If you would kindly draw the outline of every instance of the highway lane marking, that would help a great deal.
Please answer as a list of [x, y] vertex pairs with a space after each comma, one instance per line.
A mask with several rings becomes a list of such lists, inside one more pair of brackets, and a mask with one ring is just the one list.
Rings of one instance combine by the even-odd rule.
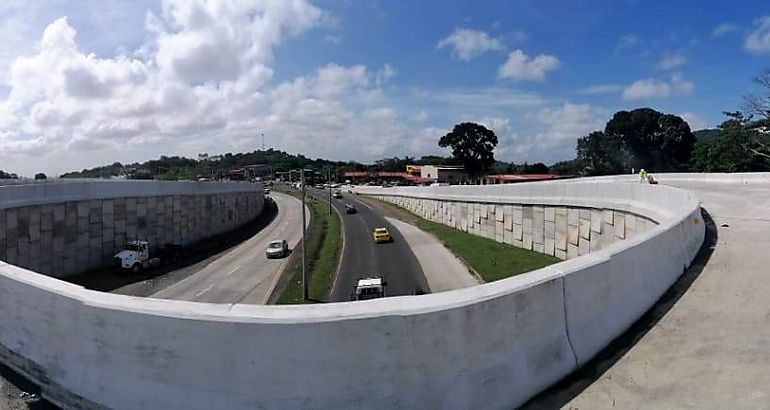
[[209, 286], [200, 292], [196, 294], [196, 297], [199, 297], [210, 290], [214, 285], [215, 284], [210, 284]]
[[225, 275], [228, 276], [235, 272], [241, 268], [239, 265], [238, 267], [237, 267], [233, 269]]
[[371, 210], [374, 211], [374, 209], [373, 208], [363, 201], [359, 200], [358, 202], [362, 205]]

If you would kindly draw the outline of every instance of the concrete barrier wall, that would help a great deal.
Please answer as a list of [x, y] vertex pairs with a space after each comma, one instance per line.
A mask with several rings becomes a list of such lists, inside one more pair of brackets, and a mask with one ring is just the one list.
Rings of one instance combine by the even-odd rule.
[[260, 186], [246, 183], [210, 183], [143, 181], [90, 181], [0, 186], [0, 260], [54, 277], [64, 277], [110, 265], [112, 256], [125, 246], [126, 241], [137, 239], [147, 240], [154, 249], [168, 244], [187, 245], [204, 238], [230, 231], [251, 220], [261, 213], [263, 198]]
[[361, 193], [370, 192], [373, 197], [396, 204], [426, 219], [446, 225], [471, 234], [563, 259], [570, 259], [600, 250], [620, 240], [631, 238], [654, 227], [656, 222], [646, 217], [629, 212], [598, 208], [511, 203], [506, 199], [489, 198], [484, 202], [432, 199], [410, 196], [409, 190], [399, 193], [375, 194], [376, 190], [362, 188]]
[[[358, 302], [303, 306], [217, 305], [178, 301], [146, 299], [94, 292], [6, 264], [0, 264], [0, 359], [43, 385], [43, 395], [69, 407], [156, 408], [202, 409], [213, 408], [434, 408], [439, 409], [514, 408], [577, 368], [630, 325], [652, 305], [689, 264], [702, 241], [704, 232], [697, 201], [687, 192], [672, 188], [613, 183], [612, 184], [503, 187], [501, 191], [474, 190], [470, 193], [521, 203], [536, 192], [544, 204], [585, 205], [629, 211], [658, 222], [654, 228], [601, 250], [533, 272], [479, 286], [435, 294]], [[469, 200], [461, 190], [426, 190], [420, 195], [454, 196], [454, 200]]]

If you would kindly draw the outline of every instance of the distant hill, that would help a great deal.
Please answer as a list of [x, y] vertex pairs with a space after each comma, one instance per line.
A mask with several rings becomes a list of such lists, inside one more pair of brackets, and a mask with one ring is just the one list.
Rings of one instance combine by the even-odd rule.
[[693, 133], [696, 137], [698, 141], [707, 141], [719, 135], [720, 130], [718, 129], [702, 129], [700, 130], [694, 131]]
[[119, 177], [133, 179], [144, 179], [193, 180], [199, 177], [215, 178], [227, 175], [230, 170], [247, 165], [262, 164], [270, 165], [274, 171], [279, 172], [306, 167], [322, 170], [327, 167], [334, 167], [341, 171], [363, 169], [363, 165], [353, 162], [342, 162], [319, 159], [310, 159], [300, 155], [294, 155], [276, 150], [270, 149], [265, 151], [257, 151], [246, 153], [215, 155], [200, 154], [198, 159], [194, 159], [176, 156], [171, 157], [163, 156], [156, 160], [151, 160], [140, 163], [124, 164], [117, 162], [109, 165], [65, 173], [59, 177], [64, 178], [106, 178]]

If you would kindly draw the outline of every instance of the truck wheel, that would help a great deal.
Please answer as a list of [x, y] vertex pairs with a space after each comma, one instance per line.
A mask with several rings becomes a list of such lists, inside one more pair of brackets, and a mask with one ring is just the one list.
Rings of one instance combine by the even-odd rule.
[[139, 263], [135, 263], [132, 268], [132, 272], [136, 274], [140, 273], [142, 268], [141, 269], [141, 265]]

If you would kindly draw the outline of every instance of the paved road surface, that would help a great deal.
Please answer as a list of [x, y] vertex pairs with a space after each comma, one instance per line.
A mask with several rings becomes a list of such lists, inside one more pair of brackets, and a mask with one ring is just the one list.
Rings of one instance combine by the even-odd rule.
[[278, 238], [286, 238], [293, 250], [301, 238], [301, 204], [299, 200], [288, 195], [274, 192], [272, 196], [278, 207], [278, 215], [274, 221], [254, 236], [210, 263], [194, 274], [151, 295], [151, 297], [213, 303], [240, 303], [265, 304], [275, 285], [279, 275], [287, 259], [266, 259], [265, 254], [267, 243]]
[[[411, 295], [415, 293], [428, 293], [430, 289], [417, 259], [400, 233], [396, 230], [377, 212], [355, 198], [353, 194], [343, 193], [343, 199], [333, 199], [333, 204], [343, 216], [344, 246], [340, 271], [332, 287], [330, 300], [334, 302], [349, 301], [356, 280], [373, 274], [382, 275], [388, 283], [385, 290], [387, 296]], [[388, 228], [393, 238], [392, 243], [375, 244], [372, 239], [373, 229], [384, 226]], [[359, 213], [347, 215], [344, 208], [345, 203], [354, 203]], [[312, 195], [324, 198], [329, 198], [325, 192], [311, 189]]]
[[716, 246], [701, 271], [697, 265], [683, 275], [686, 283], [678, 292], [682, 298], [654, 308], [652, 314], [659, 316], [629, 346], [610, 358], [585, 379], [573, 381], [571, 385], [533, 403], [532, 408], [552, 408], [556, 407], [590, 409], [690, 408], [743, 409], [768, 408], [770, 404], [770, 187], [763, 189], [731, 187], [725, 185], [680, 183], [675, 185], [696, 191], [716, 225]]
[[434, 236], [406, 222], [386, 216], [387, 221], [400, 232], [416, 256], [430, 288], [433, 293], [474, 286], [480, 283], [461, 260], [460, 260], [450, 251]]

